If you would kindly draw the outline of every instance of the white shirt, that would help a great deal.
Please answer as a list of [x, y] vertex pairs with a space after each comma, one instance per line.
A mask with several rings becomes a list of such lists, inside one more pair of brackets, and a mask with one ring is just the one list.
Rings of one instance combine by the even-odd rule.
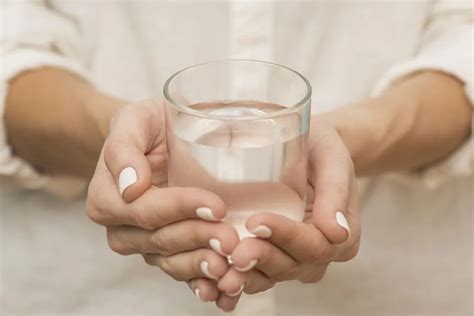
[[[449, 73], [465, 83], [466, 95], [473, 101], [473, 67], [472, 63], [473, 17], [471, 3], [461, 1], [121, 1], [2, 1], [2, 41], [1, 101], [6, 98], [9, 80], [24, 71], [45, 66], [60, 67], [85, 77], [103, 91], [130, 100], [160, 96], [163, 83], [175, 70], [200, 62], [228, 58], [252, 58], [284, 64], [303, 73], [313, 85], [313, 113], [330, 110], [381, 92], [398, 78], [419, 70], [433, 69]], [[331, 265], [325, 278], [320, 284], [304, 285], [294, 282], [279, 284], [273, 292], [243, 297], [238, 312], [244, 315], [418, 315], [468, 315], [472, 308], [472, 193], [474, 160], [471, 152], [472, 138], [449, 158], [438, 165], [415, 174], [388, 175], [370, 180], [362, 197], [362, 244], [358, 257], [348, 263]], [[139, 257], [119, 257], [108, 251], [103, 230], [88, 220], [82, 211], [83, 201], [63, 203], [39, 192], [28, 192], [4, 183], [0, 195], [2, 203], [3, 302], [2, 311], [7, 315], [42, 312], [52, 315], [214, 315], [216, 308], [199, 302], [185, 286], [174, 281], [157, 270], [146, 266]], [[4, 127], [0, 126], [0, 174], [5, 182], [16, 181], [26, 188], [41, 189], [63, 196], [71, 195], [80, 185], [70, 185], [73, 179], [59, 179], [40, 174], [10, 151]]]

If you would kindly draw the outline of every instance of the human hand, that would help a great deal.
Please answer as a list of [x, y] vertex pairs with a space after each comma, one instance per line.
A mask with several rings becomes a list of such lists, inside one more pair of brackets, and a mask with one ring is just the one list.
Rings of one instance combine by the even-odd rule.
[[141, 103], [124, 107], [116, 114], [111, 123], [109, 135], [105, 143], [89, 188], [87, 202], [87, 214], [95, 222], [106, 227], [109, 246], [114, 251], [123, 255], [142, 254], [147, 263], [158, 267], [176, 280], [188, 282], [194, 293], [203, 301], [214, 301], [219, 299], [218, 305], [224, 308], [235, 299], [220, 294], [215, 282], [228, 270], [228, 263], [225, 257], [232, 251], [239, 241], [237, 233], [231, 225], [220, 221], [225, 215], [225, 205], [218, 196], [210, 192], [196, 188], [167, 187], [167, 169], [165, 131], [160, 106], [151, 104]]
[[271, 287], [277, 282], [288, 280], [298, 280], [304, 283], [315, 283], [322, 279], [330, 262], [338, 262], [350, 260], [357, 254], [360, 240], [360, 227], [358, 209], [358, 193], [353, 164], [348, 151], [335, 129], [325, 121], [318, 118], [313, 123], [309, 139], [310, 144], [307, 199], [308, 203], [306, 215], [303, 222], [297, 222], [273, 213], [261, 213], [249, 217], [246, 223], [247, 229], [259, 238], [248, 238], [241, 241], [231, 254], [233, 265], [218, 283], [219, 289], [226, 293], [237, 293], [241, 291], [251, 294], [265, 290]]

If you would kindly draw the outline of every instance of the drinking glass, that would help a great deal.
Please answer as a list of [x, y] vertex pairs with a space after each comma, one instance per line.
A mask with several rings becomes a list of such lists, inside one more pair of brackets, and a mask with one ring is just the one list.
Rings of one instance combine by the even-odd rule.
[[273, 212], [301, 222], [305, 212], [307, 176], [307, 136], [309, 129], [311, 102], [311, 86], [307, 79], [296, 71], [278, 64], [253, 60], [222, 60], [195, 65], [179, 71], [169, 78], [164, 86], [168, 157], [168, 180], [170, 186], [202, 188], [215, 193], [225, 202], [227, 211], [225, 220], [233, 224], [241, 239], [252, 235], [245, 227], [245, 221], [250, 215], [260, 212]]

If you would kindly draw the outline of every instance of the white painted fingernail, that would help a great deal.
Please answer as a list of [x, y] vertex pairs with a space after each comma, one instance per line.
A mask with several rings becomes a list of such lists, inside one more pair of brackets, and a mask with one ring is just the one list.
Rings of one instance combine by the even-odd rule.
[[214, 238], [212, 238], [209, 240], [209, 244], [211, 248], [212, 249], [222, 256], [224, 257], [228, 256], [222, 251], [221, 246], [221, 244], [219, 240]]
[[227, 296], [233, 297], [237, 296], [242, 293], [243, 289], [244, 289], [244, 285], [242, 284], [239, 289], [239, 290], [233, 293], [226, 293]]
[[132, 167], [126, 167], [120, 172], [119, 179], [119, 189], [120, 195], [122, 195], [125, 189], [131, 185], [137, 182], [138, 179], [137, 174], [134, 168]]
[[350, 234], [350, 229], [347, 220], [342, 212], [338, 211], [336, 213], [336, 220], [339, 225], [345, 229], [346, 229], [349, 234]]
[[234, 264], [232, 259], [231, 255], [227, 255], [227, 260], [228, 264], [232, 266]]
[[244, 272], [248, 271], [254, 267], [257, 263], [257, 260], [255, 259], [251, 261], [250, 261], [248, 265], [243, 268], [239, 268], [235, 266], [234, 267], [237, 271]]
[[251, 233], [258, 237], [263, 238], [268, 238], [271, 236], [272, 232], [270, 228], [266, 226], [262, 225], [259, 225], [251, 231]]
[[196, 213], [199, 218], [210, 221], [218, 221], [214, 216], [211, 209], [207, 207], [200, 207], [196, 209]]
[[207, 277], [211, 279], [216, 279], [218, 278], [214, 276], [210, 273], [208, 269], [209, 263], [206, 261], [202, 261], [200, 264], [200, 268], [203, 274]]
[[195, 294], [197, 298], [201, 300], [201, 301], [205, 301], [201, 298], [200, 293], [200, 291], [197, 287], [194, 291]]

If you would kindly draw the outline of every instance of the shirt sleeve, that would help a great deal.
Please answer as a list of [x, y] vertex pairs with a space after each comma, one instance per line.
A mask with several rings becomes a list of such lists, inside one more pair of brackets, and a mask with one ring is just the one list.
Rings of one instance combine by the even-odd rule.
[[64, 69], [83, 77], [88, 77], [80, 59], [80, 34], [74, 21], [62, 15], [47, 5], [46, 1], [31, 0], [23, 1], [1, 1], [1, 18], [2, 28], [0, 46], [1, 61], [0, 92], [0, 182], [14, 182], [25, 188], [32, 189], [42, 189], [59, 196], [67, 198], [75, 195], [84, 188], [85, 184], [77, 179], [65, 177], [51, 177], [40, 173], [19, 157], [15, 156], [8, 144], [4, 118], [5, 103], [10, 81], [22, 72], [43, 67], [54, 67]]
[[[378, 82], [373, 91], [373, 96], [379, 95], [399, 79], [412, 73], [424, 70], [433, 70], [443, 72], [455, 77], [464, 83], [465, 92], [472, 106], [474, 102], [472, 50], [473, 46], [473, 14], [471, 1], [450, 1], [436, 1], [428, 18], [418, 53], [411, 59], [395, 65], [386, 72]], [[418, 178], [430, 187], [437, 187], [443, 183], [455, 177], [463, 177], [472, 175], [474, 170], [474, 157], [472, 151], [474, 141], [471, 133], [469, 139], [451, 155], [441, 162], [414, 173], [402, 175], [402, 177]], [[473, 111], [470, 113], [474, 118]]]

